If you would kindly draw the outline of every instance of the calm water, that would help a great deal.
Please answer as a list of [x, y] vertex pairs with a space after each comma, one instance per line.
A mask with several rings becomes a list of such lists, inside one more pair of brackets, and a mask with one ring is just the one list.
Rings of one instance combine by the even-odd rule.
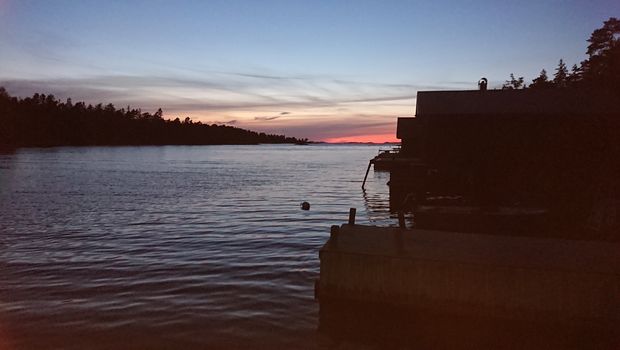
[[[11, 154], [0, 154], [0, 348], [198, 348], [211, 347], [265, 348], [272, 347], [321, 348], [333, 347], [332, 339], [317, 333], [318, 305], [313, 298], [313, 283], [319, 272], [318, 250], [329, 236], [329, 225], [345, 223], [349, 207], [357, 207], [357, 223], [397, 224], [388, 211], [388, 174], [370, 172], [366, 194], [360, 188], [368, 160], [377, 153], [379, 146], [310, 145], [249, 146], [91, 147], [81, 148], [23, 149]], [[311, 211], [299, 210], [301, 201], [311, 202]]]

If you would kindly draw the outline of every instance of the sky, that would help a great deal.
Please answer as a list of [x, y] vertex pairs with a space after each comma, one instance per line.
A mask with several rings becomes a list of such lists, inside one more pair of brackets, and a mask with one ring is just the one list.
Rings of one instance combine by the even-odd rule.
[[24, 97], [40, 92], [87, 103], [113, 103], [117, 108], [129, 106], [152, 112], [161, 106], [165, 118], [190, 117], [195, 121], [230, 125], [247, 129], [330, 142], [349, 141], [395, 141], [396, 117], [414, 115], [416, 91], [476, 89], [480, 77], [489, 78], [489, 88], [498, 88], [513, 73], [530, 81], [544, 68], [552, 74], [561, 57], [569, 66], [584, 60], [589, 35], [610, 17], [620, 17], [620, 0], [541, 1], [483, 1], [415, 1], [231, 0], [177, 1], [0, 0], [0, 84], [12, 95]]

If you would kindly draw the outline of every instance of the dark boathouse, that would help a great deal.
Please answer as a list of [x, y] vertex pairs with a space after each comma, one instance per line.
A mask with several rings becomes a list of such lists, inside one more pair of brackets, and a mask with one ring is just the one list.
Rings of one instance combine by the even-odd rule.
[[398, 118], [397, 137], [402, 140], [401, 156], [420, 160], [426, 167], [422, 170], [410, 167], [392, 173], [391, 185], [409, 194], [413, 193], [418, 202], [424, 202], [426, 198], [459, 198], [463, 202], [485, 208], [502, 207], [541, 207], [549, 212], [551, 226], [564, 232], [573, 228], [580, 230], [584, 228], [607, 236], [618, 229], [618, 210], [620, 167], [620, 103], [619, 94], [558, 88], [548, 89], [451, 91], [418, 91], [415, 118]]
[[[497, 348], [513, 343], [526, 348], [565, 348], [574, 346], [572, 339], [585, 339], [594, 345], [594, 339], [617, 346], [620, 315], [620, 229], [617, 223], [620, 174], [620, 105], [617, 98], [601, 92], [560, 89], [527, 90], [456, 91], [418, 92], [416, 118], [399, 118], [397, 135], [402, 141], [398, 164], [390, 172], [390, 208], [399, 212], [399, 228], [356, 225], [352, 214], [347, 225], [332, 226], [329, 241], [320, 249], [320, 275], [315, 291], [320, 302], [319, 329], [330, 330], [359, 325], [367, 335], [377, 328], [382, 336], [394, 330], [404, 330], [405, 336], [394, 333], [393, 338], [418, 340], [427, 335], [433, 338], [430, 347], [436, 347], [437, 330], [449, 330], [450, 335], [466, 334], [466, 340], [497, 338]], [[442, 320], [463, 320], [448, 325]], [[510, 341], [499, 334], [515, 335]], [[526, 338], [531, 344], [523, 345]]]

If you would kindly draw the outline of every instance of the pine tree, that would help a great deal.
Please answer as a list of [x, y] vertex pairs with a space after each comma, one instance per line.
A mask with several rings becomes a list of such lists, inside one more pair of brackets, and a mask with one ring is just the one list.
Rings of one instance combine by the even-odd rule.
[[564, 64], [563, 59], [560, 59], [558, 66], [556, 69], [556, 74], [555, 72], [553, 82], [556, 86], [561, 87], [566, 87], [567, 84], [568, 70], [565, 63]]
[[545, 69], [542, 69], [539, 76], [537, 78], [533, 79], [532, 83], [529, 88], [547, 88], [552, 86], [552, 84], [549, 80]]
[[604, 22], [603, 27], [597, 29], [593, 32], [588, 40], [589, 44], [587, 51], [589, 58], [582, 63], [583, 78], [587, 83], [596, 84], [602, 87], [617, 91], [620, 91], [620, 20], [613, 17]]
[[512, 72], [510, 75], [510, 80], [506, 80], [502, 87], [502, 89], [506, 90], [519, 89], [525, 88], [524, 81], [524, 77], [515, 78], [514, 74]]
[[575, 64], [572, 67], [571, 71], [567, 78], [567, 81], [569, 85], [573, 85], [580, 81], [581, 80], [582, 72], [580, 67]]

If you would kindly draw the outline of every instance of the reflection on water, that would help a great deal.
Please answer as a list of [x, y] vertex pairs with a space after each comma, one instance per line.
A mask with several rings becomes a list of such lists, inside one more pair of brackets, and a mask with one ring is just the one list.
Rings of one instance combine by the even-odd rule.
[[[313, 298], [313, 284], [319, 273], [318, 251], [329, 235], [329, 226], [346, 222], [349, 207], [357, 207], [357, 223], [396, 225], [389, 213], [387, 187], [388, 175], [370, 172], [365, 195], [360, 188], [368, 159], [377, 153], [378, 146], [263, 146], [151, 147], [113, 147], [26, 149], [0, 155], [0, 348], [11, 342], [15, 348], [202, 348], [208, 345], [247, 348], [265, 347], [330, 348], [334, 342], [317, 334], [318, 305]], [[299, 210], [302, 200], [311, 203], [310, 211]]]
[[388, 190], [389, 172], [374, 172], [374, 179], [373, 177], [374, 186], [369, 189], [365, 189], [361, 190], [365, 209], [368, 214], [368, 220], [374, 224], [392, 225], [396, 223], [392, 221], [386, 221], [386, 218], [392, 217], [393, 218], [397, 216], [390, 214], [389, 200], [388, 202], [389, 196], [386, 196], [386, 191]]

